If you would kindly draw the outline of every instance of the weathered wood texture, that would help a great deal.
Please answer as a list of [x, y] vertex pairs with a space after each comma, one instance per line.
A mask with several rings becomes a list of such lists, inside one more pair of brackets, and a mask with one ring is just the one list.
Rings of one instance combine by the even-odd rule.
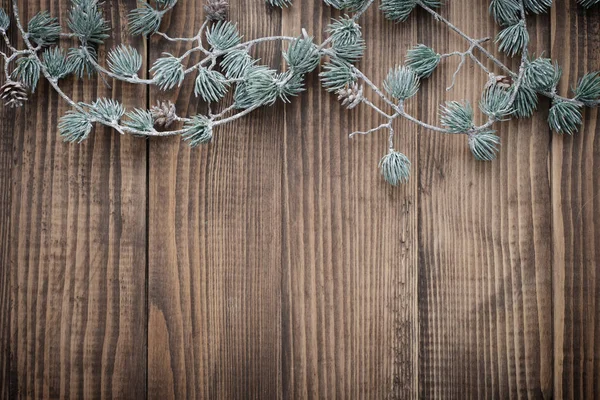
[[[98, 397], [139, 398], [145, 395], [146, 365], [146, 334], [147, 328], [145, 307], [146, 231], [146, 141], [121, 136], [103, 128], [82, 145], [67, 145], [57, 136], [56, 121], [68, 108], [44, 81], [23, 110], [13, 111], [3, 108], [1, 194], [2, 198], [1, 242], [2, 278], [1, 322], [2, 330], [2, 393], [5, 398], [87, 398]], [[118, 96], [133, 105], [145, 105], [145, 90], [116, 84], [108, 91], [102, 83], [71, 80], [60, 83], [76, 100], [89, 101], [99, 96]], [[122, 29], [129, 8], [135, 6], [135, 1], [106, 2], [106, 16], [112, 20], [110, 46], [129, 36]], [[67, 2], [20, 0], [19, 5], [23, 16], [32, 16], [41, 9], [47, 9], [66, 23]], [[11, 8], [7, 0], [1, 4], [6, 10]], [[138, 40], [133, 43], [142, 49], [142, 42]]]
[[[308, 76], [308, 90], [290, 104], [262, 109], [233, 124], [218, 129], [211, 145], [192, 150], [177, 138], [146, 141], [99, 129], [84, 145], [65, 145], [57, 136], [56, 121], [68, 109], [44, 83], [22, 111], [3, 110], [0, 125], [0, 398], [207, 398], [391, 398], [600, 398], [600, 195], [598, 110], [585, 111], [585, 128], [572, 138], [551, 135], [545, 121], [549, 104], [543, 100], [535, 118], [501, 124], [502, 152], [493, 164], [473, 161], [463, 137], [441, 136], [398, 120], [396, 146], [413, 160], [412, 180], [400, 189], [387, 186], [378, 175], [377, 163], [386, 150], [387, 136], [381, 132], [348, 140], [347, 133], [379, 124], [379, 116], [365, 108], [348, 111], [319, 87], [317, 72]], [[600, 16], [596, 7], [586, 14], [571, 0], [559, 0], [551, 15], [529, 19], [533, 52], [549, 54], [566, 69], [560, 91], [566, 92], [584, 72], [600, 69]], [[403, 24], [390, 24], [374, 6], [362, 19], [368, 52], [360, 66], [377, 84], [382, 82], [390, 66], [403, 62], [406, 49], [417, 42], [432, 45], [439, 53], [467, 49], [465, 42], [421, 10]], [[298, 1], [283, 12], [258, 1], [232, 2], [231, 16], [247, 39], [268, 35], [298, 35], [302, 26], [320, 40], [331, 17], [341, 15], [317, 1]], [[474, 104], [487, 78], [468, 61], [452, 92], [445, 91], [459, 60], [447, 60], [407, 106], [423, 120], [438, 122], [438, 105], [449, 99], [468, 99]], [[100, 82], [67, 81], [63, 85], [76, 99], [88, 101], [100, 95], [120, 96], [128, 106], [149, 106], [159, 100], [172, 99], [183, 116], [208, 111], [193, 95], [193, 81], [169, 93], [113, 83], [111, 91]], [[474, 37], [494, 36], [498, 29], [488, 15], [486, 0], [455, 0], [444, 6], [441, 12]], [[135, 0], [105, 2], [112, 27], [110, 43], [130, 42], [152, 61], [164, 51], [180, 53], [186, 45], [126, 38], [125, 17]], [[193, 36], [203, 21], [202, 1], [184, 0], [167, 16], [162, 29], [172, 36]], [[66, 2], [20, 0], [23, 16], [45, 8], [65, 20]], [[282, 68], [281, 43], [266, 43], [253, 50], [266, 64]]]

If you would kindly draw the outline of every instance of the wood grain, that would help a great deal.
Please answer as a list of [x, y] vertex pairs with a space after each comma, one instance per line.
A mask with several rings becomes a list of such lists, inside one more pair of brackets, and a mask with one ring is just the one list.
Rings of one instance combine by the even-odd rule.
[[[553, 225], [554, 348], [554, 385], [556, 397], [565, 399], [600, 398], [600, 270], [600, 174], [598, 167], [600, 160], [598, 109], [584, 111], [584, 127], [572, 137], [553, 136], [551, 151], [551, 162]], [[596, 8], [585, 12], [574, 4], [568, 3], [552, 12], [552, 57], [558, 61], [564, 72], [560, 87], [561, 93], [572, 93], [570, 89], [584, 73], [600, 69], [600, 57], [598, 50], [600, 43], [600, 16]]]
[[[381, 124], [378, 115], [363, 107], [349, 111], [321, 87], [317, 71], [308, 76], [307, 91], [287, 105], [278, 103], [216, 130], [213, 143], [192, 150], [178, 138], [144, 141], [99, 128], [84, 145], [65, 145], [56, 132], [57, 119], [68, 109], [44, 82], [23, 110], [0, 110], [0, 398], [312, 399], [317, 398], [412, 399], [600, 398], [600, 277], [598, 109], [584, 112], [584, 128], [572, 138], [550, 134], [546, 121], [549, 102], [543, 99], [535, 118], [499, 124], [502, 147], [498, 160], [488, 164], [473, 160], [463, 136], [433, 134], [405, 121], [396, 121], [396, 148], [412, 160], [412, 178], [407, 185], [394, 189], [384, 183], [376, 168], [388, 145], [385, 132], [348, 139], [348, 133]], [[600, 17], [597, 6], [586, 13], [573, 1], [557, 0], [551, 15], [528, 18], [533, 52], [550, 54], [566, 70], [559, 90], [565, 94], [586, 71], [600, 70]], [[433, 46], [437, 52], [464, 51], [468, 45], [421, 9], [400, 25], [386, 21], [374, 6], [361, 19], [368, 52], [359, 67], [380, 86], [391, 66], [404, 62], [406, 50], [417, 42]], [[299, 35], [303, 26], [320, 41], [331, 18], [342, 14], [318, 2], [298, 1], [283, 11], [256, 1], [231, 2], [231, 16], [247, 40], [266, 35]], [[428, 122], [439, 123], [438, 106], [446, 100], [468, 100], [475, 105], [487, 77], [468, 60], [452, 91], [446, 92], [458, 60], [447, 59], [407, 105], [410, 112]], [[169, 93], [114, 83], [109, 91], [101, 82], [69, 80], [60, 84], [77, 100], [90, 101], [101, 95], [122, 98], [127, 106], [148, 107], [160, 100], [173, 99], [181, 116], [207, 112], [207, 106], [193, 95], [193, 78]], [[127, 40], [147, 56], [147, 67], [165, 51], [181, 54], [187, 45], [130, 38], [123, 28], [135, 0], [105, 2], [112, 28], [109, 46]], [[441, 12], [474, 37], [494, 36], [498, 29], [488, 14], [488, 0], [458, 0], [446, 3]], [[203, 1], [180, 1], [161, 26], [171, 36], [194, 36], [204, 19]], [[66, 22], [67, 1], [19, 0], [24, 16], [46, 8]], [[256, 47], [253, 54], [274, 68], [284, 68], [281, 52], [286, 46], [275, 42]], [[0, 0], [0, 6], [10, 11], [10, 0]], [[519, 60], [502, 59], [516, 67]]]
[[[149, 252], [149, 397], [158, 399], [177, 398], [271, 398], [281, 396], [281, 317], [282, 179], [284, 131], [283, 120], [272, 115], [283, 115], [282, 105], [258, 111], [234, 124], [217, 129], [212, 143], [192, 150], [178, 138], [150, 141]], [[245, 7], [232, 7], [231, 19], [239, 22], [239, 28], [246, 39], [281, 33], [281, 14], [260, 2], [248, 2]], [[204, 20], [201, 2], [180, 2], [163, 26], [170, 36], [194, 36]], [[193, 78], [169, 96], [176, 101], [179, 112], [184, 116], [207, 111], [193, 95]], [[276, 43], [262, 46], [257, 50], [262, 62], [277, 68], [281, 61], [281, 46]], [[154, 61], [164, 50], [179, 51], [164, 42], [153, 42], [150, 58]], [[151, 103], [165, 99], [165, 94], [151, 91]]]
[[[3, 334], [2, 381], [4, 398], [139, 398], [145, 395], [146, 340], [145, 287], [146, 227], [146, 143], [142, 140], [116, 135], [108, 129], [99, 129], [82, 145], [66, 145], [58, 136], [56, 126], [59, 118], [68, 108], [44, 81], [24, 108], [15, 112], [4, 109], [2, 119], [15, 122], [4, 122], [2, 133], [2, 272], [2, 330]], [[138, 98], [142, 90], [115, 84], [110, 92], [97, 82], [84, 82], [70, 79], [61, 84], [77, 100], [90, 101], [101, 95], [121, 97], [128, 105], [142, 105]], [[121, 29], [127, 11], [136, 1], [106, 2], [106, 15], [112, 24], [109, 46], [119, 42], [125, 33]], [[39, 10], [47, 9], [66, 25], [67, 2], [41, 1], [19, 1], [22, 18], [26, 21]], [[4, 0], [2, 6], [9, 9], [9, 1]]]
[[[283, 352], [284, 398], [405, 398], [417, 393], [417, 347], [410, 347], [419, 338], [416, 303], [417, 263], [416, 211], [417, 193], [416, 179], [400, 189], [389, 188], [380, 177], [376, 166], [387, 150], [387, 134], [382, 131], [369, 137], [348, 138], [349, 133], [382, 124], [381, 117], [365, 106], [348, 112], [339, 103], [335, 95], [324, 93], [314, 73], [308, 80], [309, 91], [285, 107], [284, 189], [283, 310]], [[368, 51], [359, 67], [381, 86], [390, 66], [401, 63], [402, 52], [416, 39], [416, 25], [396, 25], [385, 21], [381, 13], [374, 7], [365, 15], [364, 32]], [[307, 27], [318, 39], [333, 17], [339, 17], [320, 4], [301, 2], [283, 13], [284, 34], [299, 35], [302, 27]], [[415, 162], [418, 156], [413, 133], [405, 121], [396, 125], [399, 135], [396, 146]], [[417, 162], [412, 172], [418, 176]], [[387, 52], [391, 46], [399, 51]]]
[[[499, 124], [502, 146], [498, 161], [491, 163], [476, 162], [470, 153], [464, 137], [432, 135], [424, 131], [420, 137], [419, 216], [419, 312], [421, 328], [419, 371], [420, 396], [424, 398], [529, 398], [550, 397], [552, 393], [552, 251], [551, 203], [548, 164], [548, 145], [550, 136], [545, 119], [547, 105], [543, 102], [539, 113], [531, 120]], [[425, 92], [423, 115], [430, 118], [437, 113], [438, 105], [446, 99], [467, 100], [476, 106], [487, 77], [470, 62], [458, 77], [457, 85], [453, 91], [444, 94], [443, 84], [450, 81], [458, 60], [431, 78], [437, 82]], [[472, 37], [481, 38], [494, 35], [497, 28], [488, 14], [486, 1], [448, 3], [441, 12], [452, 21], [461, 21], [460, 26]], [[466, 49], [465, 41], [442, 26], [423, 23], [419, 39], [443, 52]], [[532, 38], [532, 51], [540, 53], [549, 47], [548, 18], [530, 20], [529, 27]]]

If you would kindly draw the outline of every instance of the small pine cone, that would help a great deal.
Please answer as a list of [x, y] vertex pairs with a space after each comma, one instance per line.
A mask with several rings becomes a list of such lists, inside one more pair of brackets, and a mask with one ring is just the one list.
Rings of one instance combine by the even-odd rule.
[[352, 109], [359, 105], [362, 101], [364, 99], [363, 94], [363, 87], [358, 85], [356, 82], [343, 88], [338, 91], [338, 100], [342, 102], [342, 105], [347, 107], [347, 109]]
[[503, 76], [501, 75], [497, 76], [492, 74], [491, 73], [488, 81], [486, 85], [486, 87], [488, 87], [496, 85], [505, 89], [506, 89], [510, 88], [513, 84], [514, 83], [512, 78], [507, 76]]
[[27, 87], [23, 84], [19, 82], [11, 81], [7, 81], [0, 89], [0, 98], [4, 101], [6, 106], [13, 108], [18, 107], [23, 107], [24, 102], [28, 100], [27, 95]]
[[175, 105], [170, 101], [157, 101], [157, 105], [152, 107], [151, 107], [150, 111], [154, 120], [155, 126], [159, 128], [168, 128], [177, 120], [176, 109]]
[[229, 4], [227, 0], [208, 0], [206, 6], [205, 4], [204, 9], [208, 19], [215, 21], [226, 20], [228, 16]]

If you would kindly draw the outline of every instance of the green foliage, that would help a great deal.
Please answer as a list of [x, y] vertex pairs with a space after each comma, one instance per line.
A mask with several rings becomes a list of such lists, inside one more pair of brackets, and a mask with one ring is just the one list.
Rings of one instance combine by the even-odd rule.
[[459, 134], [469, 132], [473, 127], [473, 108], [468, 101], [464, 104], [454, 101], [446, 102], [446, 106], [441, 106], [441, 124], [446, 127], [450, 133]]
[[556, 87], [562, 73], [561, 69], [557, 65], [553, 65], [551, 59], [540, 57], [532, 61], [530, 60], [526, 63], [523, 77], [525, 85], [539, 92], [550, 92]]
[[279, 90], [278, 97], [285, 103], [291, 102], [290, 98], [298, 95], [305, 90], [304, 85], [304, 76], [301, 74], [297, 74], [292, 71], [288, 71], [278, 75], [276, 81]]
[[0, 31], [7, 31], [10, 25], [10, 18], [7, 14], [4, 9], [0, 8]]
[[184, 132], [182, 135], [185, 141], [188, 141], [189, 147], [195, 147], [201, 144], [207, 143], [211, 141], [213, 136], [213, 121], [202, 115], [198, 115], [193, 117], [184, 124]]
[[499, 50], [505, 52], [508, 56], [513, 56], [522, 51], [522, 49], [528, 45], [529, 41], [529, 34], [526, 27], [525, 22], [522, 20], [514, 24], [510, 25], [499, 32], [496, 38], [496, 42], [498, 45]]
[[354, 62], [361, 58], [364, 52], [365, 46], [360, 26], [352, 19], [346, 16], [337, 20], [333, 18], [333, 22], [328, 26], [327, 31], [330, 35], [332, 40], [332, 48], [338, 58], [343, 59], [349, 62]]
[[200, 96], [206, 102], [215, 102], [221, 100], [227, 92], [227, 88], [228, 86], [225, 77], [220, 73], [216, 71], [201, 67], [200, 66], [196, 80], [194, 92], [197, 97]]
[[236, 108], [241, 109], [265, 105], [271, 105], [276, 101], [280, 91], [279, 83], [277, 79], [277, 72], [265, 66], [254, 66], [246, 73], [244, 81], [238, 84], [234, 93], [234, 100]]
[[59, 132], [65, 141], [80, 143], [88, 137], [93, 127], [90, 115], [84, 112], [76, 110], [69, 110], [60, 120], [58, 126]]
[[552, 5], [552, 0], [523, 0], [524, 5], [526, 9], [527, 10], [533, 13], [537, 14], [546, 13]]
[[415, 95], [419, 89], [419, 79], [417, 74], [411, 69], [405, 66], [398, 66], [390, 70], [384, 83], [384, 88], [390, 95], [399, 100], [405, 100]]
[[134, 9], [130, 12], [128, 17], [129, 21], [129, 30], [131, 35], [135, 36], [139, 35], [148, 36], [156, 32], [159, 28], [162, 21], [163, 13], [153, 8], [147, 2], [141, 2], [141, 7]]
[[586, 8], [590, 8], [594, 6], [595, 5], [600, 4], [600, 0], [578, 0], [578, 1], [582, 6]]
[[185, 77], [184, 67], [179, 59], [170, 54], [166, 53], [164, 57], [157, 59], [150, 70], [152, 73], [158, 87], [162, 90], [170, 90], [176, 86], [180, 86]]
[[241, 40], [241, 36], [240, 36], [236, 25], [227, 21], [219, 21], [206, 31], [207, 41], [214, 50], [219, 51], [223, 51], [228, 50], [240, 44]]
[[441, 2], [437, 0], [420, 0], [422, 1], [414, 0], [382, 0], [380, 8], [384, 13], [385, 17], [393, 21], [402, 22], [407, 20], [410, 14], [417, 5], [421, 3], [430, 8], [436, 8], [440, 6]]
[[584, 103], [587, 104], [593, 105], [593, 102], [600, 100], [600, 72], [593, 72], [585, 75], [584, 77], [580, 79], [577, 87], [574, 91], [576, 96], [575, 95], [575, 99]]
[[253, 59], [245, 49], [236, 49], [229, 52], [223, 57], [223, 59], [220, 64], [222, 69], [225, 72], [225, 76], [229, 79], [237, 79], [242, 78], [245, 73], [253, 66], [257, 63], [257, 60]]
[[335, 58], [332, 58], [330, 61], [325, 63], [323, 67], [323, 71], [320, 75], [322, 86], [330, 92], [335, 92], [357, 81], [357, 77], [354, 71], [353, 66], [346, 61]]
[[491, 161], [495, 159], [498, 151], [498, 147], [500, 144], [500, 137], [496, 136], [494, 131], [485, 131], [468, 135], [468, 142], [470, 150], [476, 159], [480, 161]]
[[[527, 118], [531, 117], [537, 108], [538, 102], [538, 98], [537, 94], [535, 90], [522, 84], [518, 91], [513, 104], [514, 115], [518, 118]], [[514, 90], [514, 86], [510, 91]]]
[[121, 118], [125, 113], [125, 110], [122, 104], [117, 101], [112, 99], [100, 98], [88, 106], [89, 110], [89, 115], [94, 119], [100, 121], [104, 121], [112, 123], [118, 123]]
[[151, 112], [147, 110], [135, 109], [129, 112], [125, 115], [128, 119], [123, 121], [123, 124], [128, 127], [139, 131], [146, 132], [150, 132], [154, 131], [154, 119]]
[[291, 70], [292, 70], [297, 74], [305, 74], [314, 70], [320, 64], [320, 56], [318, 48], [314, 45], [312, 36], [309, 38], [299, 38], [291, 43], [288, 49], [288, 51], [283, 53], [283, 56]]
[[491, 85], [486, 88], [483, 93], [479, 104], [481, 111], [489, 117], [498, 120], [502, 120], [509, 116], [513, 111], [511, 104], [511, 92], [508, 90], [498, 85]]
[[357, 12], [363, 10], [369, 4], [369, 0], [344, 0], [342, 3], [343, 8], [346, 9], [351, 12]]
[[279, 7], [281, 8], [290, 6], [292, 4], [292, 0], [265, 0], [267, 4], [268, 4], [273, 7]]
[[409, 159], [403, 154], [394, 150], [390, 150], [380, 161], [379, 165], [380, 173], [388, 183], [394, 186], [397, 186], [408, 181], [410, 176], [411, 163]]
[[97, 0], [73, 0], [73, 6], [69, 13], [68, 25], [72, 32], [75, 33], [83, 44], [100, 44], [110, 36], [106, 33], [109, 29], [107, 21], [104, 18]]
[[143, 64], [142, 57], [136, 49], [128, 45], [122, 45], [110, 50], [108, 57], [108, 65], [110, 70], [117, 75], [125, 77], [136, 77]]
[[17, 79], [24, 84], [34, 93], [39, 80], [40, 74], [40, 65], [37, 59], [33, 56], [27, 56], [17, 59], [16, 63], [16, 67], [12, 74], [13, 78]]
[[406, 65], [414, 71], [419, 78], [428, 78], [438, 66], [441, 60], [441, 55], [437, 53], [429, 47], [422, 44], [420, 44], [408, 50], [406, 58]]
[[334, 8], [338, 9], [342, 9], [344, 1], [342, 0], [323, 0], [325, 4]]
[[60, 25], [58, 23], [57, 18], [51, 17], [47, 11], [41, 11], [32, 18], [31, 19], [28, 24], [28, 34], [30, 39], [40, 46], [47, 46], [55, 42], [60, 37], [61, 29]]
[[88, 78], [92, 76], [96, 71], [95, 66], [92, 61], [97, 61], [97, 55], [96, 50], [92, 47], [88, 47], [84, 49], [82, 46], [78, 48], [73, 48], [69, 49], [67, 61], [71, 66], [72, 72], [80, 78], [87, 74]]
[[42, 62], [46, 70], [53, 79], [58, 80], [63, 78], [71, 73], [72, 67], [68, 61], [67, 58], [62, 49], [55, 47], [54, 48], [46, 49], [43, 54], [42, 58]]
[[555, 99], [549, 113], [548, 122], [551, 129], [561, 134], [566, 133], [570, 135], [578, 131], [578, 127], [582, 124], [582, 116], [580, 106], [571, 102], [564, 101], [559, 99]]
[[518, 0], [492, 0], [489, 7], [489, 11], [492, 16], [497, 23], [503, 26], [512, 25], [518, 22], [520, 13], [520, 5]]

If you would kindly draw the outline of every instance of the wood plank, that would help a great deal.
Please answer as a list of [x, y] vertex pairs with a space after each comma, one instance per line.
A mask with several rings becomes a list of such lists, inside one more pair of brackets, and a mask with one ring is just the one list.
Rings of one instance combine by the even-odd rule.
[[[10, 257], [11, 239], [10, 235], [11, 225], [12, 189], [13, 156], [14, 136], [16, 121], [16, 115], [14, 111], [2, 106], [0, 110], [0, 399], [7, 400], [14, 397], [14, 389], [16, 385], [12, 383], [11, 366], [13, 362], [13, 354], [11, 350], [10, 336], [11, 328], [11, 279], [12, 267], [10, 263]], [[3, 1], [2, 5], [7, 13], [12, 13], [12, 6]], [[0, 50], [6, 54], [8, 50], [3, 40], [0, 44]], [[5, 83], [4, 74], [0, 74], [0, 86]], [[10, 32], [11, 40], [15, 38], [14, 34]]]
[[[413, 160], [413, 178], [408, 185], [396, 189], [387, 185], [379, 175], [378, 162], [388, 150], [387, 134], [382, 131], [367, 137], [347, 138], [350, 132], [372, 128], [382, 123], [378, 115], [365, 106], [350, 111], [343, 108], [333, 94], [329, 94], [320, 87], [317, 74], [313, 73], [307, 81], [308, 92], [285, 107], [284, 234], [283, 277], [283, 398], [416, 398], [418, 347], [411, 345], [418, 340], [417, 288], [417, 197], [418, 157], [416, 137], [406, 122], [400, 120], [395, 127], [399, 132], [395, 147]], [[404, 51], [416, 38], [416, 25], [397, 25], [385, 20], [377, 7], [373, 6], [361, 20], [368, 50], [359, 67], [380, 86], [391, 67], [400, 63]], [[303, 26], [320, 41], [331, 18], [341, 16], [322, 3], [296, 1], [283, 15], [283, 32], [288, 35], [299, 35]], [[416, 102], [411, 102], [410, 111], [416, 110]], [[370, 98], [383, 107], [372, 94]]]
[[[581, 398], [600, 398], [600, 273], [598, 269], [600, 265], [600, 173], [597, 168], [600, 163], [600, 125], [598, 108], [584, 111], [584, 126], [572, 137], [554, 136], [551, 149], [552, 155], [551, 173], [552, 181], [553, 227], [554, 319], [554, 385], [556, 398], [574, 399]], [[564, 72], [559, 89], [561, 94], [573, 95], [570, 90], [585, 73], [600, 70], [600, 57], [598, 50], [600, 43], [600, 17], [597, 6], [586, 12], [572, 1], [554, 9], [552, 15], [552, 58], [560, 64]]]
[[[159, 399], [178, 398], [276, 398], [281, 394], [281, 302], [282, 194], [281, 190], [283, 135], [282, 105], [259, 110], [232, 124], [217, 129], [212, 144], [191, 150], [180, 138], [150, 140], [149, 253], [149, 397]], [[271, 10], [262, 2], [232, 3], [231, 16], [246, 39], [279, 34], [281, 27], [280, 12]], [[203, 22], [202, 1], [179, 2], [162, 26], [170, 36], [194, 36]], [[206, 112], [206, 107], [193, 96], [193, 79], [189, 78], [185, 85], [171, 93], [151, 92], [151, 103], [170, 98], [176, 100], [178, 112], [183, 116]], [[280, 44], [262, 45], [257, 51], [263, 62], [278, 68], [281, 61]], [[155, 60], [163, 50], [181, 54], [185, 47], [158, 41], [153, 41], [150, 59]]]
[[[546, 122], [547, 102], [542, 102], [541, 111], [532, 119], [498, 125], [503, 144], [497, 161], [490, 163], [476, 162], [469, 151], [465, 137], [424, 133], [420, 137], [419, 260], [419, 305], [421, 324], [419, 378], [421, 398], [529, 398], [550, 397], [552, 393], [552, 343], [551, 206], [548, 160], [548, 145], [550, 138]], [[476, 106], [487, 76], [469, 61], [458, 78], [457, 85], [452, 92], [444, 93], [444, 89], [456, 67], [455, 60], [433, 77], [437, 84], [429, 87], [422, 114], [434, 121], [440, 103], [447, 99], [466, 99]], [[488, 14], [488, 1], [480, 0], [472, 2], [448, 2], [441, 12], [474, 38], [494, 36], [499, 29]], [[423, 22], [421, 40], [442, 52], [463, 50], [468, 47], [462, 39], [441, 25]], [[539, 53], [549, 48], [549, 22], [547, 17], [528, 18], [533, 51]], [[486, 44], [496, 53], [494, 44]]]
[[[12, 168], [1, 172], [11, 184], [10, 199], [3, 198], [11, 215], [2, 217], [3, 244], [8, 252], [3, 252], [2, 321], [9, 321], [10, 339], [3, 353], [3, 381], [8, 383], [9, 397], [30, 398], [139, 398], [145, 395], [146, 337], [145, 297], [146, 233], [146, 143], [142, 140], [121, 136], [106, 129], [99, 129], [82, 145], [67, 145], [58, 137], [57, 120], [68, 108], [44, 81], [23, 109], [13, 112], [2, 111], [4, 116], [15, 120], [14, 129], [2, 129], [2, 143], [11, 143], [11, 149], [3, 148], [3, 155], [10, 154]], [[100, 95], [113, 95], [129, 105], [144, 104], [139, 99], [140, 89], [115, 84], [110, 92], [99, 83], [70, 79], [64, 82], [65, 91], [73, 94], [76, 100], [91, 101]], [[107, 18], [112, 21], [110, 45], [118, 42], [126, 35], [122, 28], [127, 10], [135, 4], [135, 0], [105, 4]], [[39, 10], [47, 9], [66, 25], [67, 3], [45, 0], [33, 1], [20, 0], [21, 16], [25, 21]], [[10, 305], [5, 304], [7, 287], [10, 292]], [[7, 8], [9, 0], [2, 0], [2, 7]], [[8, 268], [11, 276], [6, 280]]]

